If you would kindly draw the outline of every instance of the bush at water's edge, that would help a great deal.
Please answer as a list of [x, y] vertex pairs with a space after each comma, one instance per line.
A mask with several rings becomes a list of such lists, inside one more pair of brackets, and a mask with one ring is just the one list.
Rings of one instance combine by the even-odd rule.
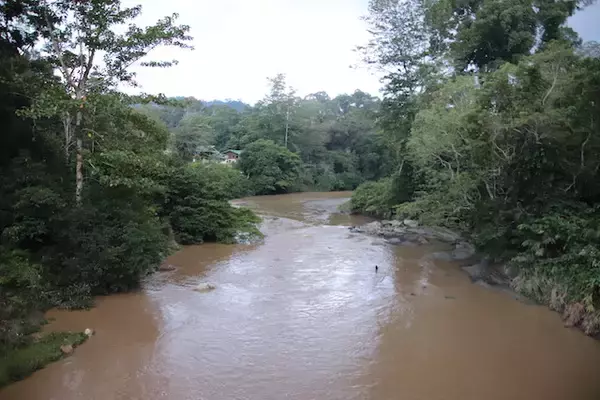
[[4, 386], [12, 382], [25, 378], [50, 363], [59, 360], [65, 356], [60, 346], [71, 346], [74, 348], [84, 342], [88, 337], [83, 333], [59, 332], [56, 333], [50, 333], [39, 338], [39, 340], [30, 339], [31, 342], [9, 350], [0, 357], [0, 387]]

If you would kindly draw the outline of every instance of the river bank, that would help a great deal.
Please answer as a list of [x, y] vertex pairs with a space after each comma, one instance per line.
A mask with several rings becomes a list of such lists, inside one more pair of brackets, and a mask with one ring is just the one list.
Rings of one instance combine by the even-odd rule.
[[[432, 256], [455, 249], [447, 244], [431, 240], [426, 244], [397, 246], [382, 237], [349, 231], [350, 226], [367, 226], [369, 218], [336, 213], [336, 208], [351, 195], [343, 193], [307, 193], [247, 198], [240, 201], [264, 217], [260, 228], [265, 240], [250, 245], [209, 243], [184, 247], [164, 260], [165, 270], [146, 278], [140, 291], [97, 298], [94, 309], [72, 311], [50, 310], [48, 331], [79, 331], [92, 326], [97, 334], [67, 358], [51, 364], [26, 379], [0, 390], [0, 400], [26, 399], [31, 400], [179, 399], [200, 398], [210, 400], [241, 398], [267, 400], [316, 398], [334, 400], [393, 400], [400, 398], [425, 398], [429, 400], [532, 400], [597, 399], [600, 389], [595, 367], [600, 363], [600, 344], [574, 330], [564, 329], [557, 315], [544, 307], [519, 303], [497, 290], [487, 290], [470, 282], [457, 262]], [[195, 291], [203, 283], [212, 285], [213, 290]]]
[[25, 378], [49, 364], [72, 354], [75, 348], [85, 342], [88, 337], [84, 332], [77, 333], [69, 332], [54, 332], [45, 334], [37, 333], [32, 335], [31, 343], [26, 344], [10, 350], [4, 354], [0, 362], [0, 387]]
[[446, 228], [421, 226], [417, 220], [382, 220], [372, 222], [358, 227], [354, 226], [350, 227], [350, 231], [385, 238], [388, 243], [395, 245], [414, 246], [425, 245], [435, 241], [448, 244], [451, 248], [447, 251], [437, 252], [430, 255], [432, 259], [447, 261], [455, 261], [461, 263], [461, 268], [470, 278], [476, 284], [509, 293], [514, 298], [523, 302], [534, 302], [547, 306], [552, 310], [560, 313], [566, 327], [574, 327], [579, 329], [587, 335], [600, 339], [600, 311], [586, 309], [581, 303], [567, 301], [566, 296], [559, 283], [547, 281], [535, 276], [527, 276], [508, 264], [491, 262], [487, 255], [477, 253], [474, 245], [458, 233]]

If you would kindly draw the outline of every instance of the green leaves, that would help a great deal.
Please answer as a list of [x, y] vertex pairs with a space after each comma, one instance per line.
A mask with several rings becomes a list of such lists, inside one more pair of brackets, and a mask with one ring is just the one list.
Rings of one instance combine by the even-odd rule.
[[42, 279], [42, 267], [30, 261], [30, 256], [27, 252], [0, 246], [0, 320], [2, 324], [0, 331], [0, 354], [4, 355], [7, 349], [26, 341], [31, 328], [26, 319], [31, 318], [30, 314], [36, 307], [45, 302], [44, 295], [45, 284]]
[[210, 123], [210, 118], [200, 114], [189, 114], [183, 117], [174, 133], [174, 146], [177, 153], [182, 159], [189, 162], [198, 157], [202, 152], [206, 152], [214, 141], [214, 131]]
[[598, 262], [600, 252], [597, 245], [600, 241], [600, 231], [599, 227], [600, 216], [598, 208], [589, 208], [582, 204], [567, 204], [563, 207], [551, 209], [545, 214], [535, 219], [529, 219], [518, 226], [516, 241], [520, 242], [520, 253], [511, 259], [511, 264], [519, 268], [525, 276], [542, 276], [554, 282], [559, 282], [564, 286], [568, 299], [574, 301], [584, 301], [585, 306], [592, 311], [600, 305], [600, 266]]
[[[386, 143], [393, 147], [397, 168], [393, 178], [362, 185], [353, 196], [354, 210], [383, 216], [416, 217], [424, 223], [450, 225], [468, 232], [481, 250], [520, 269], [519, 288], [547, 303], [558, 291], [570, 301], [583, 301], [588, 311], [597, 310], [600, 305], [600, 271], [598, 267], [598, 205], [600, 201], [600, 126], [596, 117], [600, 112], [600, 65], [593, 55], [593, 46], [573, 52], [580, 40], [562, 25], [575, 9], [577, 2], [514, 0], [501, 2], [496, 0], [400, 2], [393, 0], [372, 0], [370, 5], [373, 40], [369, 47], [371, 60], [391, 71], [386, 82], [387, 99], [383, 103], [380, 121]], [[409, 26], [423, 26], [416, 36], [402, 35]], [[444, 78], [435, 74], [436, 61], [443, 61]], [[407, 166], [415, 169], [407, 174]]]
[[[173, 14], [158, 21], [155, 25], [144, 28], [140, 28], [134, 25], [130, 25], [127, 32], [122, 35], [116, 35], [98, 43], [100, 48], [107, 52], [104, 58], [106, 67], [105, 74], [109, 79], [125, 82], [135, 85], [134, 74], [128, 71], [129, 67], [136, 62], [142, 60], [154, 48], [160, 46], [171, 46], [186, 49], [194, 49], [187, 43], [193, 39], [188, 34], [190, 27], [186, 25], [174, 25], [179, 15]], [[141, 65], [149, 67], [168, 67], [176, 64], [177, 60], [166, 61], [143, 61]]]
[[[146, 57], [151, 50], [159, 46], [171, 46], [180, 48], [191, 49], [189, 31], [189, 26], [176, 24], [177, 14], [165, 17], [152, 26], [141, 28], [130, 22], [141, 13], [141, 6], [123, 8], [119, 0], [105, 0], [78, 2], [63, 0], [45, 1], [37, 7], [31, 6], [25, 9], [31, 21], [41, 33], [46, 42], [45, 48], [49, 60], [60, 70], [65, 84], [69, 92], [76, 94], [80, 91], [87, 92], [91, 89], [88, 85], [91, 76], [102, 80], [104, 84], [114, 85], [120, 82], [128, 82], [134, 84], [134, 74], [128, 70], [130, 66]], [[144, 61], [146, 66], [166, 66], [173, 65], [173, 61]], [[128, 30], [121, 34], [114, 29], [121, 25], [129, 25]], [[95, 57], [102, 54], [103, 66], [97, 65]]]
[[494, 0], [483, 0], [477, 9], [476, 17], [472, 19], [467, 19], [460, 25], [456, 37], [456, 41], [451, 45], [457, 65], [460, 70], [465, 70], [472, 64], [479, 68], [484, 68], [489, 65], [495, 65], [499, 62], [504, 61], [513, 62], [518, 57], [528, 54], [535, 42], [535, 36], [537, 31], [536, 14], [530, 0], [512, 0], [508, 2], [501, 2]]
[[262, 180], [258, 187], [269, 187], [268, 191], [286, 190], [351, 190], [366, 179], [376, 179], [390, 168], [391, 163], [381, 154], [389, 149], [377, 131], [376, 122], [379, 115], [380, 100], [360, 90], [332, 98], [322, 91], [303, 98], [295, 97], [281, 75], [271, 79], [272, 86], [270, 93], [253, 107], [236, 101], [216, 101], [204, 103], [192, 98], [180, 98], [135, 105], [136, 109], [156, 120], [162, 121], [171, 131], [173, 152], [188, 163], [194, 160], [222, 161], [222, 152], [228, 149], [242, 150], [256, 141], [266, 139], [285, 148], [286, 130], [288, 139], [287, 148], [300, 157], [303, 167], [299, 179], [263, 179], [257, 176], [256, 181]]
[[393, 203], [391, 193], [391, 183], [389, 178], [374, 182], [367, 182], [359, 186], [353, 194], [351, 201], [351, 208], [352, 212], [365, 214], [381, 218], [390, 218], [392, 215], [392, 211]]
[[250, 180], [256, 194], [265, 194], [284, 193], [290, 190], [293, 184], [298, 178], [301, 168], [301, 161], [299, 156], [283, 147], [276, 144], [272, 141], [263, 139], [252, 143], [246, 147], [242, 154], [239, 162], [241, 170]]
[[257, 232], [254, 224], [259, 221], [252, 212], [234, 208], [229, 204], [228, 200], [245, 194], [248, 189], [246, 180], [239, 171], [228, 166], [217, 164], [208, 165], [194, 164], [180, 167], [174, 170], [166, 177], [167, 195], [161, 213], [168, 217], [178, 242], [182, 244], [201, 243], [207, 241], [233, 242], [237, 232], [244, 231]]

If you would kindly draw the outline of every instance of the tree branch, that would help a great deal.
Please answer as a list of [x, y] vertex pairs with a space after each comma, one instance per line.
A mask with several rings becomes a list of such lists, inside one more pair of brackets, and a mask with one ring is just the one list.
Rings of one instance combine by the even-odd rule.
[[545, 105], [545, 101], [546, 101], [548, 97], [554, 89], [557, 82], [558, 72], [559, 67], [557, 66], [555, 71], [554, 76], [553, 82], [550, 88], [544, 97], [542, 101], [542, 105]]
[[86, 84], [90, 73], [93, 66], [93, 62], [95, 54], [95, 49], [91, 49], [88, 54], [88, 60], [84, 71], [79, 83], [79, 90], [84, 89], [85, 89], [85, 84]]
[[72, 73], [70, 73], [65, 63], [60, 46], [59, 42], [55, 36], [53, 27], [48, 16], [48, 9], [47, 0], [43, 0], [44, 10], [44, 16], [46, 24], [50, 34], [51, 43], [54, 50], [55, 54], [59, 61], [61, 66], [59, 69], [67, 82], [68, 85], [73, 89], [75, 89], [72, 79]]

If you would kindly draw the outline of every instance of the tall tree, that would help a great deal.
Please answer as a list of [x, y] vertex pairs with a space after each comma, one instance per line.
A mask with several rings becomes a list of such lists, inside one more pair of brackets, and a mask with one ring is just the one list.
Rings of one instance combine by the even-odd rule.
[[[129, 68], [136, 63], [151, 67], [167, 67], [176, 63], [172, 60], [156, 61], [142, 59], [153, 49], [162, 45], [189, 48], [188, 26], [174, 24], [178, 16], [174, 14], [159, 21], [153, 26], [141, 28], [130, 22], [141, 13], [141, 6], [123, 8], [119, 0], [74, 1], [68, 0], [42, 0], [39, 4], [28, 6], [29, 18], [42, 35], [41, 55], [57, 69], [61, 78], [64, 93], [48, 93], [37, 99], [31, 111], [32, 116], [55, 114], [61, 117], [64, 130], [64, 157], [69, 158], [73, 148], [76, 156], [75, 200], [77, 204], [81, 204], [84, 179], [84, 145], [92, 145], [95, 133], [86, 126], [87, 119], [94, 111], [94, 97], [105, 91], [114, 89], [120, 82], [135, 85], [135, 75]], [[128, 29], [123, 33], [117, 33], [116, 28], [128, 23]]]
[[272, 78], [268, 78], [270, 85], [270, 91], [265, 98], [258, 103], [258, 108], [262, 110], [261, 127], [269, 130], [271, 139], [288, 147], [288, 142], [290, 135], [290, 120], [293, 113], [296, 101], [295, 94], [295, 90], [286, 84], [286, 78], [284, 74], [279, 74]]
[[436, 2], [426, 2], [426, 19], [432, 33], [450, 47], [454, 65], [459, 70], [475, 69], [494, 70], [502, 62], [517, 62], [519, 58], [528, 55], [537, 48], [543, 48], [553, 40], [571, 40], [574, 32], [564, 24], [578, 7], [584, 7], [590, 1], [582, 0], [511, 0], [502, 2], [495, 0], [471, 0], [467, 1], [449, 0], [441, 0]]

